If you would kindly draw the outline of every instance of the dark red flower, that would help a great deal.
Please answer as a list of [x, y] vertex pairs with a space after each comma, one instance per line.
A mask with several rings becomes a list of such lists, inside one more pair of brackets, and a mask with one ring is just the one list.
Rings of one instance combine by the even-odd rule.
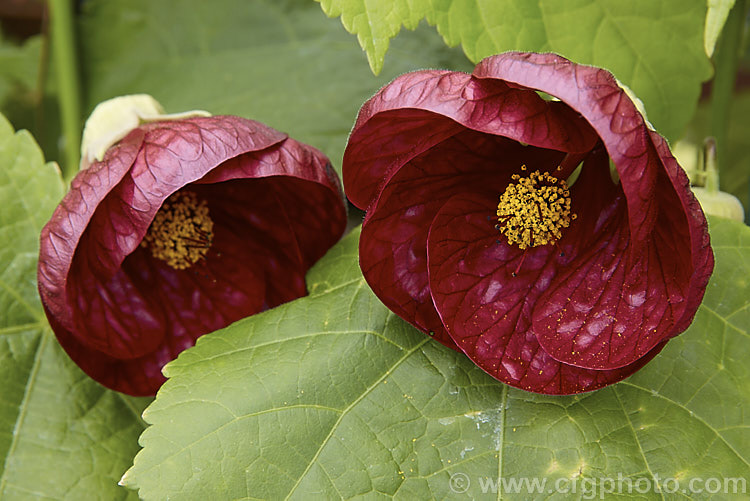
[[151, 123], [135, 129], [87, 169], [81, 171], [42, 232], [38, 274], [39, 290], [47, 317], [63, 348], [86, 373], [107, 387], [134, 395], [153, 395], [164, 380], [160, 368], [201, 336], [240, 319], [306, 294], [304, 273], [342, 235], [347, 220], [339, 181], [324, 154], [260, 123], [228, 115]]
[[[706, 221], [683, 173], [662, 137], [649, 128], [629, 97], [606, 70], [575, 64], [554, 54], [507, 53], [482, 60], [472, 74], [444, 71], [419, 71], [401, 76], [381, 90], [361, 108], [344, 156], [344, 184], [351, 202], [367, 211], [360, 238], [360, 265], [371, 288], [390, 309], [443, 343], [466, 354], [481, 368], [504, 383], [539, 393], [566, 394], [594, 390], [627, 377], [656, 355], [669, 339], [686, 329], [698, 308], [713, 267]], [[569, 188], [566, 180], [575, 173], [581, 173]], [[609, 165], [614, 164], [619, 180], [613, 179]], [[544, 99], [538, 90], [558, 99]]]

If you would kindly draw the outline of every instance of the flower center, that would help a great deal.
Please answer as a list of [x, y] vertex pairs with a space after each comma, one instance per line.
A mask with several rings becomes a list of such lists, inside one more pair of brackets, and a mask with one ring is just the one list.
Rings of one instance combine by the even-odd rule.
[[[514, 174], [511, 182], [500, 197], [497, 209], [498, 223], [496, 227], [508, 240], [509, 244], [518, 244], [520, 249], [551, 244], [562, 238], [561, 229], [568, 227], [577, 214], [571, 214], [571, 199], [567, 183], [547, 173], [541, 173], [537, 170], [525, 177]], [[524, 164], [520, 169], [527, 170]]]
[[180, 270], [190, 267], [206, 255], [212, 243], [213, 237], [213, 222], [209, 216], [208, 206], [205, 200], [198, 201], [196, 194], [188, 191], [181, 191], [170, 196], [158, 211], [141, 244], [144, 247], [149, 247], [153, 256], [166, 262], [170, 267]]

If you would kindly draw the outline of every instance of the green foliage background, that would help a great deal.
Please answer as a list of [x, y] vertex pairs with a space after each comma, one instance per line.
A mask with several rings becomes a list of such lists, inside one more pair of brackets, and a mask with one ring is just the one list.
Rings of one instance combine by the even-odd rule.
[[[165, 368], [170, 379], [155, 401], [125, 397], [91, 382], [64, 354], [50, 331], [36, 295], [35, 274], [39, 231], [65, 190], [58, 168], [43, 159], [59, 159], [61, 141], [54, 67], [44, 58], [48, 50], [41, 36], [19, 43], [0, 38], [0, 109], [13, 125], [0, 116], [0, 375], [0, 499], [135, 499], [136, 492], [116, 485], [120, 479], [145, 499], [247, 498], [451, 498], [450, 474], [465, 473], [474, 481], [462, 498], [529, 499], [528, 494], [483, 494], [476, 477], [615, 478], [620, 473], [632, 479], [675, 478], [683, 482], [695, 477], [750, 478], [750, 369], [750, 230], [741, 224], [712, 219], [710, 231], [718, 265], [694, 325], [642, 371], [626, 381], [594, 393], [568, 397], [544, 397], [509, 388], [488, 377], [463, 357], [434, 343], [390, 313], [369, 291], [357, 267], [355, 229], [308, 274], [309, 296], [207, 336]], [[734, 2], [615, 0], [501, 0], [399, 0], [375, 3], [362, 0], [146, 1], [83, 1], [77, 20], [84, 117], [103, 99], [130, 93], [151, 93], [172, 113], [197, 108], [255, 118], [325, 151], [337, 169], [359, 106], [391, 78], [416, 68], [435, 67], [469, 71], [481, 57], [507, 49], [553, 50], [579, 62], [605, 66], [642, 98], [652, 123], [672, 141], [684, 136], [697, 143], [705, 136], [708, 109], [698, 102], [702, 83], [712, 76], [706, 48], [712, 46], [706, 15], [715, 26]], [[748, 203], [747, 93], [734, 101], [728, 158], [722, 165], [722, 185]], [[674, 499], [720, 499], [707, 493], [680, 493]], [[654, 491], [642, 499], [672, 499]], [[571, 498], [547, 493], [539, 498]]]

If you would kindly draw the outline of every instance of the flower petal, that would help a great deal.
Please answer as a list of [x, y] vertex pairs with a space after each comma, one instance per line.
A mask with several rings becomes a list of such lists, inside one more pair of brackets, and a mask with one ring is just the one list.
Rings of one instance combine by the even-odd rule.
[[438, 340], [450, 347], [454, 347], [454, 343], [447, 335], [434, 309], [429, 295], [427, 271], [427, 235], [432, 218], [445, 201], [460, 192], [491, 188], [499, 190], [508, 183], [513, 172], [520, 171], [520, 165], [525, 162], [531, 168], [545, 168], [558, 163], [563, 156], [561, 152], [524, 146], [514, 141], [465, 129], [461, 133], [444, 140], [396, 171], [369, 209], [364, 223], [360, 240], [360, 263], [365, 277], [373, 290], [389, 308], [423, 331], [433, 333]]
[[[304, 273], [341, 235], [347, 222], [340, 184], [323, 154], [261, 124], [236, 117], [212, 117], [143, 125], [107, 153], [104, 160], [81, 172], [42, 233], [39, 270], [39, 289], [47, 315], [63, 333], [61, 342], [75, 360], [72, 350], [95, 351], [103, 357], [134, 360], [141, 364], [163, 364], [204, 334], [257, 311], [305, 294]], [[179, 273], [161, 264], [138, 247], [158, 209], [169, 195], [192, 182], [190, 189], [203, 194], [210, 202], [212, 212], [225, 226], [215, 228], [214, 254], [206, 255], [206, 268], [191, 276], [198, 268]]]
[[133, 396], [153, 396], [166, 379], [161, 372], [162, 367], [168, 362], [174, 358], [173, 353], [178, 353], [193, 344], [181, 344], [185, 339], [175, 339], [170, 342], [171, 346], [163, 348], [160, 352], [152, 352], [140, 358], [130, 359], [119, 359], [90, 348], [56, 321], [55, 317], [49, 316], [50, 324], [58, 340], [73, 361], [87, 374], [95, 380], [107, 387]]
[[[531, 54], [508, 53], [486, 59], [475, 68], [474, 76], [485, 79], [500, 79], [546, 92], [560, 99], [582, 114], [600, 136], [618, 172], [627, 207], [627, 217], [622, 217], [616, 232], [621, 244], [610, 243], [610, 251], [618, 257], [609, 260], [602, 254], [593, 259], [583, 258], [571, 265], [569, 273], [559, 276], [544, 299], [545, 308], [536, 312], [541, 318], [534, 324], [542, 345], [556, 358], [567, 363], [596, 368], [614, 368], [634, 362], [662, 340], [675, 335], [686, 328], [701, 299], [713, 266], [705, 221], [687, 184], [687, 178], [671, 156], [662, 138], [648, 128], [632, 101], [607, 71], [573, 63], [553, 54]], [[576, 289], [574, 301], [578, 308], [597, 302], [586, 316], [565, 307]], [[585, 269], [600, 269], [615, 273], [607, 280], [596, 279], [597, 272], [586, 275]], [[586, 197], [602, 183], [592, 183]], [[577, 323], [580, 329], [571, 328]]]
[[554, 54], [515, 53], [509, 52], [497, 56], [486, 58], [477, 65], [473, 74], [480, 79], [507, 81], [531, 89], [540, 90], [560, 99], [582, 115], [598, 133], [618, 171], [628, 203], [630, 218], [629, 225], [635, 243], [643, 242], [652, 229], [658, 209], [656, 178], [659, 168], [658, 159], [650, 156], [646, 123], [635, 106], [610, 73], [603, 69], [577, 64]]
[[[341, 236], [346, 226], [346, 207], [340, 182], [328, 159], [320, 151], [288, 137], [283, 143], [273, 148], [247, 153], [227, 161], [196, 182], [196, 184], [213, 184], [233, 179], [253, 179], [268, 178], [268, 195], [274, 198], [258, 205], [257, 215], [270, 216], [266, 231], [278, 235], [285, 234], [290, 237], [288, 245], [294, 247], [305, 270], [314, 264]], [[282, 243], [283, 238], [277, 238]]]
[[[672, 337], [676, 336], [688, 328], [692, 321], [702, 300], [714, 267], [714, 258], [710, 243], [710, 239], [705, 217], [697, 198], [693, 195], [688, 177], [679, 165], [670, 151], [665, 139], [653, 131], [648, 131], [670, 179], [682, 201], [689, 224], [690, 238], [694, 269], [690, 279], [684, 312], [674, 329]], [[668, 232], [663, 238], [669, 238]], [[682, 253], [686, 249], [680, 249]]]
[[[637, 247], [651, 243], [650, 235], [656, 225], [670, 224], [673, 228], [658, 230], [665, 232], [676, 229], [681, 239], [673, 243], [687, 261], [688, 273], [695, 273], [689, 288], [692, 297], [695, 285], [700, 291], [697, 298], [692, 298], [690, 305], [697, 307], [713, 267], [713, 258], [709, 243], [705, 217], [699, 209], [684, 172], [674, 160], [663, 138], [649, 129], [639, 111], [611, 74], [606, 70], [573, 63], [555, 54], [544, 54], [510, 52], [487, 58], [478, 64], [473, 73], [476, 78], [503, 81], [548, 93], [560, 99], [585, 118], [603, 141], [605, 147], [617, 170], [627, 202], [632, 254], [637, 255], [642, 251]], [[687, 327], [688, 321], [682, 323], [682, 330]]]
[[[497, 379], [513, 386], [540, 393], [567, 394], [594, 390], [623, 379], [637, 370], [661, 350], [662, 344], [631, 365], [613, 370], [594, 370], [575, 367], [555, 360], [540, 345], [532, 327], [532, 310], [557, 270], [570, 256], [559, 256], [555, 248], [549, 246], [530, 248], [525, 252], [499, 239], [492, 221], [488, 221], [496, 195], [491, 191], [457, 194], [445, 203], [432, 222], [428, 239], [428, 260], [430, 290], [436, 308], [450, 335], [461, 349], [481, 368]], [[512, 275], [518, 267], [517, 277]]]
[[646, 247], [634, 259], [630, 253], [631, 237], [628, 229], [626, 203], [620, 187], [611, 181], [608, 169], [608, 159], [602, 151], [586, 161], [573, 190], [574, 210], [580, 217], [560, 241], [564, 246], [574, 240], [578, 243], [576, 254], [559, 271], [539, 298], [533, 312], [533, 329], [541, 345], [552, 357], [567, 364], [594, 369], [613, 369], [635, 362], [668, 337], [684, 307], [680, 283], [688, 284], [689, 276], [671, 262], [662, 262], [665, 256], [678, 253], [668, 241], [658, 241]]
[[[70, 274], [74, 261], [85, 260], [86, 276], [105, 280], [114, 275], [125, 257], [139, 245], [158, 209], [169, 195], [186, 184], [200, 178], [224, 160], [249, 151], [266, 148], [284, 140], [285, 135], [257, 123], [233, 117], [207, 117], [178, 122], [165, 122], [162, 129], [155, 128], [160, 124], [149, 124], [133, 131], [107, 153], [103, 161], [76, 175], [70, 190], [42, 231], [39, 266], [39, 290], [45, 307], [69, 331], [76, 333], [75, 309], [68, 306], [77, 303], [69, 290], [78, 276]], [[81, 341], [106, 349], [110, 342], [95, 333]]]
[[402, 166], [418, 155], [456, 133], [456, 124], [472, 130], [505, 137], [534, 146], [568, 152], [581, 153], [590, 150], [598, 139], [586, 122], [566, 106], [544, 100], [536, 94], [511, 87], [500, 81], [491, 79], [479, 80], [461, 72], [431, 71], [418, 71], [400, 76], [382, 89], [362, 107], [350, 137], [343, 161], [343, 174], [347, 195], [354, 204], [363, 209], [368, 207], [377, 194], [379, 188]]

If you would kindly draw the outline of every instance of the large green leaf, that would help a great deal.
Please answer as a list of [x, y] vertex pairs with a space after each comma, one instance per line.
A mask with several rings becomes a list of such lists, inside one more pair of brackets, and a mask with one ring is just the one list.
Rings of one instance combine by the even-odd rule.
[[87, 89], [86, 112], [90, 112], [98, 102], [119, 95], [144, 92], [151, 94], [171, 113], [199, 108], [218, 114], [234, 114], [261, 121], [325, 152], [338, 170], [348, 135], [360, 106], [380, 87], [399, 74], [423, 66], [467, 69], [471, 66], [459, 50], [447, 48], [432, 30], [419, 31], [395, 45], [389, 57], [389, 69], [377, 78], [373, 76], [359, 50], [339, 23], [326, 19], [315, 4], [307, 0], [258, 0], [247, 2], [234, 0], [153, 2], [149, 0], [97, 0], [84, 3], [81, 31], [85, 84]]
[[[545, 498], [568, 499], [574, 481], [580, 498], [584, 483], [619, 476], [642, 488], [657, 477], [678, 479], [681, 493], [693, 478], [740, 479], [747, 483], [750, 472], [750, 367], [750, 228], [717, 219], [711, 226], [717, 265], [703, 305], [689, 331], [670, 342], [662, 354], [631, 379], [593, 393], [564, 397], [542, 396], [507, 387], [490, 378], [464, 357], [431, 340], [388, 311], [373, 295], [360, 274], [357, 261], [358, 230], [349, 235], [312, 270], [307, 278], [311, 295], [205, 336], [164, 369], [169, 379], [143, 416], [150, 425], [140, 438], [143, 448], [122, 480], [128, 487], [139, 488], [143, 499], [347, 499], [358, 496], [409, 499], [444, 499], [468, 487], [466, 498], [516, 499]], [[526, 491], [483, 493], [499, 477], [509, 480], [537, 479], [547, 485], [536, 497]], [[650, 489], [641, 499], [660, 499], [662, 494]], [[695, 492], [683, 498], [709, 499], [712, 494]], [[569, 491], [551, 493], [554, 484]]]
[[64, 191], [58, 167], [52, 163], [45, 164], [39, 148], [29, 133], [22, 131], [15, 134], [6, 119], [0, 114], [0, 199], [3, 205], [0, 215], [0, 314], [0, 456], [0, 499], [6, 500], [39, 498], [56, 499], [123, 499], [133, 494], [117, 486], [117, 481], [137, 449], [136, 438], [144, 427], [139, 414], [148, 400], [127, 398], [103, 388], [83, 374], [60, 348], [45, 319], [36, 290], [36, 269], [39, 233]]
[[374, 2], [366, 0], [318, 0], [327, 16], [340, 16], [345, 29], [357, 35], [374, 71], [380, 71], [390, 41], [402, 27], [412, 28], [424, 17], [435, 26], [449, 46], [461, 45], [469, 58], [476, 62], [487, 56], [509, 50], [553, 51], [580, 63], [606, 67], [643, 100], [651, 121], [662, 134], [672, 139], [679, 138], [692, 115], [700, 92], [701, 82], [711, 77], [711, 67], [704, 48], [704, 22], [707, 10], [706, 0], [630, 0], [626, 2], [619, 0], [540, 0], [536, 2], [525, 0], [397, 0], [393, 2]]

